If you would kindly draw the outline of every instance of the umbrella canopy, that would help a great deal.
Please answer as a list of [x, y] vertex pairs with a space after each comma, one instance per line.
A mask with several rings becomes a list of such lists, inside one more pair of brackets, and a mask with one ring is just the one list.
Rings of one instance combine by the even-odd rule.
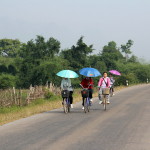
[[110, 70], [109, 72], [112, 74], [116, 75], [121, 76], [121, 73], [119, 71], [115, 70]]
[[89, 77], [96, 77], [101, 75], [101, 74], [97, 69], [93, 68], [84, 68], [82, 69], [78, 72], [82, 75]]
[[63, 70], [59, 72], [55, 75], [66, 78], [75, 78], [79, 77], [77, 73], [71, 70]]

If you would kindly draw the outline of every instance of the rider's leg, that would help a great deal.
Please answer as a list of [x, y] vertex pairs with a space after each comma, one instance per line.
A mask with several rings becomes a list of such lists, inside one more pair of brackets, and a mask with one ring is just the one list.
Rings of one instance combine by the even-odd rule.
[[73, 96], [72, 98], [73, 91], [70, 91], [69, 97], [70, 101], [70, 104], [74, 103], [73, 102]]
[[82, 107], [83, 105], [82, 109], [84, 110], [84, 98], [82, 98]]
[[106, 95], [106, 99], [108, 104], [110, 103], [110, 95]]
[[62, 105], [64, 105], [64, 99], [63, 97]]
[[72, 105], [73, 101], [73, 96], [72, 98], [73, 91], [70, 91], [69, 96], [71, 108], [73, 108], [73, 103]]
[[91, 103], [93, 101], [92, 98], [93, 98], [92, 93], [93, 95], [93, 90], [91, 89], [89, 89], [89, 96]]
[[100, 88], [98, 96], [99, 98], [99, 104], [102, 104], [102, 88]]
[[114, 92], [114, 87], [112, 87], [112, 91], [113, 95], [115, 95]]

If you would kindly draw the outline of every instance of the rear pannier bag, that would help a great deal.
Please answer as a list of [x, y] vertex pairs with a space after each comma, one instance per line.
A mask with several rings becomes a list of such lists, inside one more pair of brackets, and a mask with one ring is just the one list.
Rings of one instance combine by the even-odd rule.
[[71, 93], [67, 90], [64, 90], [60, 93], [62, 94], [62, 98], [69, 98], [69, 93]]

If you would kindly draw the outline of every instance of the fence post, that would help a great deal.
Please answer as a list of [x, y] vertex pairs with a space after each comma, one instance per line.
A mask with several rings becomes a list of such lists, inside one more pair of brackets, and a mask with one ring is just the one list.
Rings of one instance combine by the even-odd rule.
[[21, 106], [21, 102], [22, 94], [22, 90], [20, 88], [19, 91], [18, 98], [19, 106]]
[[16, 94], [15, 87], [13, 87], [13, 92], [14, 102], [16, 105]]
[[126, 80], [126, 86], [130, 85], [128, 84], [128, 80]]
[[48, 80], [46, 83], [46, 89], [48, 89]]

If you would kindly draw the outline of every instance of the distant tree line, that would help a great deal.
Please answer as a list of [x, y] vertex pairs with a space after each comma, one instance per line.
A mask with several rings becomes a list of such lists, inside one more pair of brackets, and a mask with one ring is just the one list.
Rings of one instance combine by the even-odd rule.
[[[146, 82], [147, 78], [150, 79], [150, 64], [144, 64], [139, 62], [137, 57], [132, 54], [131, 48], [133, 44], [133, 40], [128, 40], [127, 43], [120, 46], [117, 46], [116, 42], [111, 41], [100, 50], [98, 54], [94, 54], [93, 44], [87, 45], [84, 41], [84, 37], [80, 37], [77, 41], [76, 45], [74, 45], [67, 49], [61, 49], [61, 42], [51, 36], [47, 41], [43, 36], [37, 36], [35, 40], [31, 40], [26, 43], [23, 43], [17, 39], [0, 39], [0, 88], [3, 89], [8, 88], [14, 86], [18, 88], [27, 88], [31, 85], [44, 85], [48, 82], [53, 82], [56, 86], [60, 85], [61, 78], [56, 76], [56, 73], [64, 69], [70, 69], [75, 71], [78, 73], [79, 70], [84, 67], [90, 67], [97, 68], [101, 73], [113, 69], [119, 70], [122, 74], [122, 76], [116, 76], [116, 85], [124, 85], [127, 79], [131, 84], [136, 83], [141, 83]], [[81, 76], [77, 79], [71, 79], [74, 85], [78, 86], [82, 77]], [[94, 78], [96, 86], [99, 77]]]

